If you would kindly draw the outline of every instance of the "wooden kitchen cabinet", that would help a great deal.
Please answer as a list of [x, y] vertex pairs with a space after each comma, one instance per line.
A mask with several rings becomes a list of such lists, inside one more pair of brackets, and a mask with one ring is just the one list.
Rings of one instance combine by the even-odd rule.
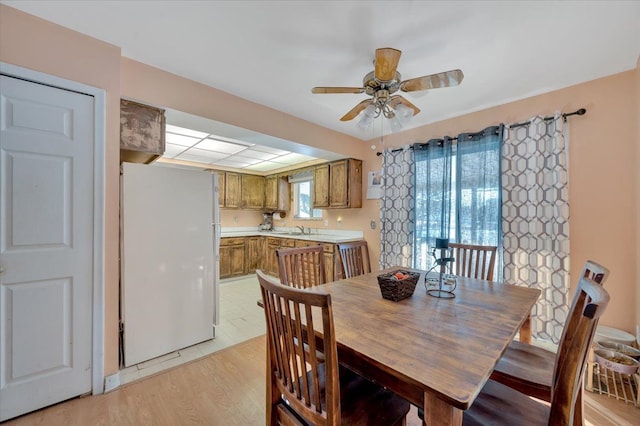
[[266, 251], [265, 255], [263, 259], [263, 270], [268, 274], [274, 276], [279, 276], [279, 270], [277, 257], [276, 250], [280, 248], [280, 238], [267, 237], [267, 240], [265, 245]]
[[362, 161], [355, 159], [346, 159], [332, 162], [314, 167], [314, 208], [360, 208], [362, 205]]
[[290, 202], [290, 187], [286, 176], [275, 175], [271, 175], [265, 177], [265, 203], [264, 207], [266, 210], [279, 211], [288, 211]]
[[241, 186], [241, 178], [239, 173], [225, 172], [225, 182], [224, 207], [229, 208], [237, 208], [240, 206]]
[[240, 202], [240, 208], [245, 209], [254, 209], [261, 210], [264, 208], [265, 196], [265, 178], [261, 176], [245, 174], [241, 174], [240, 193], [241, 193]]
[[329, 193], [330, 189], [329, 187], [330, 183], [329, 176], [329, 163], [319, 165], [314, 168], [314, 208], [325, 208], [329, 207]]
[[345, 159], [336, 161], [329, 163], [329, 206], [332, 208], [360, 208], [362, 205], [362, 161], [354, 159]]
[[261, 267], [260, 261], [263, 256], [264, 248], [264, 238], [259, 236], [255, 236], [253, 237], [246, 237], [245, 242], [245, 268], [246, 266], [245, 274], [252, 274]]
[[225, 205], [225, 172], [215, 172], [218, 176], [218, 202], [220, 207], [224, 207]]
[[326, 280], [329, 282], [342, 279], [342, 271], [340, 261], [339, 252], [336, 244], [316, 241], [300, 240], [295, 240], [295, 247], [304, 247], [320, 245], [323, 247], [323, 258]]
[[221, 238], [220, 247], [220, 263], [219, 261], [220, 275], [220, 279], [238, 276], [245, 275], [245, 238], [229, 237], [231, 238]]
[[264, 266], [263, 270], [270, 275], [277, 277], [279, 277], [279, 268], [277, 255], [276, 250], [283, 248], [290, 248], [295, 247], [295, 239], [291, 239], [272, 237], [267, 237], [266, 248], [266, 254], [264, 257]]

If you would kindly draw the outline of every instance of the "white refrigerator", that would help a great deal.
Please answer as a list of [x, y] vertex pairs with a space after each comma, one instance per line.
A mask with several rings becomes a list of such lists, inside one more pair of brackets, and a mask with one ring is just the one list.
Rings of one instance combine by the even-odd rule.
[[220, 220], [217, 175], [208, 172], [154, 165], [123, 163], [121, 197], [121, 314], [123, 330], [124, 365], [130, 366], [215, 337], [215, 326], [219, 321], [219, 262]]

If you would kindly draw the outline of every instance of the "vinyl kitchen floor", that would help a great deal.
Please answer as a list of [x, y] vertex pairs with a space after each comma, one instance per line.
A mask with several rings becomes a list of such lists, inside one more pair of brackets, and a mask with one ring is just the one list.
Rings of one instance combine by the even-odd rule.
[[264, 314], [261, 308], [257, 306], [257, 301], [261, 298], [259, 285], [255, 274], [239, 278], [223, 280], [220, 284], [220, 324], [216, 329], [216, 337], [211, 340], [179, 350], [145, 362], [120, 370], [120, 384], [125, 384], [210, 354], [219, 350], [245, 341], [266, 333]]

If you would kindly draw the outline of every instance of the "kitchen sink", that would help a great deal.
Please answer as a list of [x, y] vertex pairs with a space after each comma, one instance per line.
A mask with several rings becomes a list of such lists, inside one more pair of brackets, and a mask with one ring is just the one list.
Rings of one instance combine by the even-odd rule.
[[298, 232], [288, 231], [270, 231], [271, 234], [278, 235], [303, 235], [302, 232], [296, 231]]

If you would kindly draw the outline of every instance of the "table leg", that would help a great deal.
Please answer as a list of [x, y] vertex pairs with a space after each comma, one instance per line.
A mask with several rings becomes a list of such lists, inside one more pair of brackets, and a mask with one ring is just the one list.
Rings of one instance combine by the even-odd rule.
[[424, 422], [430, 426], [440, 425], [447, 426], [462, 426], [463, 411], [454, 407], [438, 398], [434, 395], [430, 393], [425, 393], [424, 398]]
[[531, 318], [530, 314], [529, 314], [520, 329], [519, 334], [519, 341], [525, 343], [530, 344], [531, 342]]

